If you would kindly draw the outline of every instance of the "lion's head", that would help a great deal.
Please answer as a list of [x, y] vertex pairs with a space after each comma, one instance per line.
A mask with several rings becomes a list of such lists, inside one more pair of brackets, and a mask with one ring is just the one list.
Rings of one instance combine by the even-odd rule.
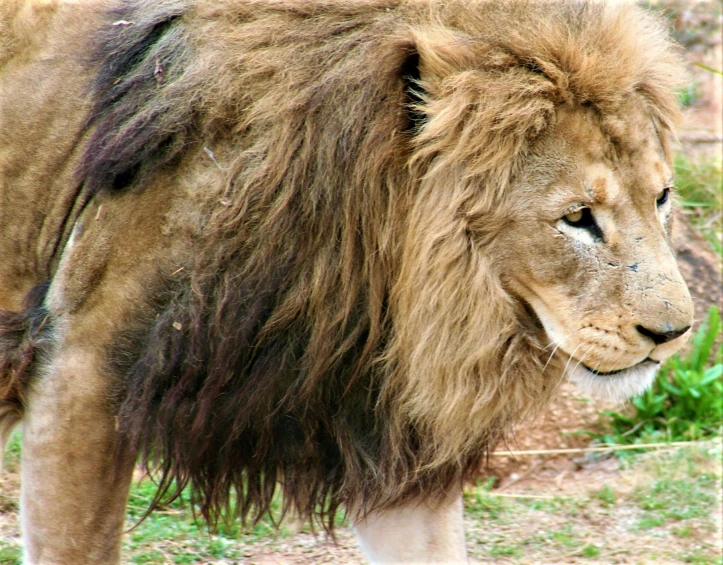
[[420, 62], [416, 110], [424, 116], [412, 162], [422, 180], [409, 211], [401, 270], [393, 295], [397, 326], [395, 351], [404, 361], [399, 381], [403, 410], [441, 441], [436, 452], [450, 457], [470, 440], [460, 429], [501, 427], [542, 402], [562, 376], [568, 376], [590, 394], [620, 401], [647, 389], [661, 361], [680, 348], [692, 321], [692, 303], [670, 247], [672, 183], [671, 145], [677, 114], [674, 85], [680, 76], [677, 57], [652, 19], [632, 7], [593, 5], [584, 7], [554, 3], [491, 8], [489, 16], [501, 27], [478, 40], [471, 30], [480, 23], [471, 15], [455, 32], [431, 28], [417, 34]]
[[642, 392], [650, 385], [660, 362], [681, 347], [681, 338], [692, 324], [692, 303], [670, 247], [671, 210], [673, 175], [665, 150], [641, 100], [624, 102], [617, 117], [604, 121], [591, 109], [559, 110], [557, 123], [538, 143], [529, 170], [522, 175], [510, 211], [512, 220], [502, 230], [511, 245], [502, 252], [510, 267], [505, 276], [513, 292], [528, 304], [545, 329], [549, 344], [564, 361], [566, 374], [590, 393], [619, 401]]

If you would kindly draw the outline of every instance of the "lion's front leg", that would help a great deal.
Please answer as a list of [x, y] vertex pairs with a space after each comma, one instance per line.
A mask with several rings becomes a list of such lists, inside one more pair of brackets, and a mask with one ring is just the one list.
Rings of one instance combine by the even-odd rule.
[[22, 501], [21, 511], [27, 564], [79, 565], [112, 564], [119, 561], [126, 500], [133, 467], [132, 459], [116, 474], [114, 462], [116, 434], [114, 418], [110, 406], [106, 380], [101, 377], [101, 357], [89, 350], [67, 344], [36, 383], [31, 395], [23, 426]]
[[365, 519], [355, 523], [354, 528], [361, 547], [372, 564], [391, 564], [395, 563], [414, 564], [467, 564], [464, 530], [462, 497], [460, 495], [433, 502], [415, 500], [403, 505], [379, 512], [372, 512]]

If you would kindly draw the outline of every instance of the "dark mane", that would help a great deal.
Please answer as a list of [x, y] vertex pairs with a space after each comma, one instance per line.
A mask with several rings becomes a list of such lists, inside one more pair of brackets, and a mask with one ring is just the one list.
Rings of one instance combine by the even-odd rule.
[[[268, 64], [263, 46], [253, 46], [256, 22], [266, 9], [289, 58], [273, 62], [276, 72], [304, 63], [296, 50], [307, 50], [306, 57], [336, 61], [332, 67], [314, 66], [318, 76], [290, 91], [271, 92], [285, 97], [274, 115], [262, 116], [259, 106], [269, 104], [269, 96], [252, 91], [270, 88], [272, 77], [247, 85], [252, 94], [235, 105], [245, 147], [228, 178], [226, 192], [234, 195], [230, 207], [216, 211], [190, 275], [162, 291], [151, 328], [120, 336], [111, 355], [115, 372], [128, 376], [127, 388], [121, 392], [120, 431], [124, 448], [138, 449], [147, 465], [160, 471], [159, 499], [177, 496], [190, 483], [201, 513], [212, 522], [227, 511], [256, 520], [267, 511], [279, 483], [285, 494], [285, 507], [308, 519], [318, 514], [330, 529], [343, 501], [364, 499], [375, 505], [458, 479], [457, 466], [410, 481], [415, 457], [394, 457], [395, 441], [379, 396], [384, 369], [373, 361], [383, 352], [390, 328], [385, 305], [389, 286], [384, 269], [371, 263], [381, 260], [364, 222], [378, 207], [391, 207], [403, 170], [410, 119], [403, 75], [417, 78], [413, 45], [391, 35], [380, 45], [387, 24], [378, 12], [364, 9], [353, 22], [353, 5], [348, 14], [317, 14], [298, 2], [290, 9], [239, 4], [234, 19], [242, 38], [244, 23], [249, 29], [248, 61], [231, 70], [218, 68], [221, 81], [226, 71], [240, 74], [228, 98], [241, 97], [244, 75], [262, 74]], [[163, 15], [126, 13], [112, 17], [143, 22], [111, 33], [132, 35], [102, 42], [104, 53], [125, 49], [118, 64], [108, 55], [96, 85], [98, 108], [84, 175], [97, 189], [134, 184], [142, 189], [153, 171], [188, 151], [198, 121], [193, 111], [196, 104], [209, 109], [209, 101], [174, 103], [175, 92], [205, 92], [196, 69], [188, 61], [191, 51], [178, 10]], [[164, 84], [158, 85], [152, 71], [158, 57], [168, 69]], [[376, 488], [380, 483], [409, 485], [401, 492]], [[319, 290], [302, 287], [314, 279], [321, 280]], [[224, 134], [206, 125], [204, 130], [217, 139]], [[345, 265], [344, 270], [326, 268], [326, 263]], [[415, 429], [408, 429], [408, 440], [415, 444]], [[238, 505], [229, 502], [235, 491]], [[370, 161], [378, 164], [369, 175]], [[336, 190], [345, 184], [354, 190]]]
[[106, 189], [119, 190], [131, 185], [141, 185], [148, 180], [154, 170], [177, 161], [190, 144], [198, 127], [196, 111], [187, 88], [178, 88], [178, 83], [194, 54], [180, 19], [190, 4], [190, 0], [174, 0], [170, 2], [138, 2], [123, 0], [120, 5], [109, 13], [106, 26], [93, 41], [88, 65], [99, 68], [91, 90], [95, 103], [87, 125], [93, 129], [79, 173], [81, 179], [92, 192]]
[[0, 309], [0, 376], [5, 377], [0, 383], [0, 442], [7, 441], [7, 435], [21, 418], [26, 400], [26, 391], [38, 365], [48, 353], [52, 346], [53, 330], [53, 322], [43, 303], [49, 287], [49, 283], [42, 283], [32, 288], [26, 297], [23, 311], [19, 313]]

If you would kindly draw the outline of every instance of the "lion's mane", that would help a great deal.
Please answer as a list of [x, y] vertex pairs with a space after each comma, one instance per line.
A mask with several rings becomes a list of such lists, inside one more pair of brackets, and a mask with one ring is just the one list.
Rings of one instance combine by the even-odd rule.
[[111, 14], [90, 62], [101, 69], [93, 88], [97, 104], [88, 124], [92, 132], [80, 177], [92, 191], [141, 190], [157, 173], [203, 160], [224, 171], [223, 197], [209, 196], [191, 266], [152, 293], [157, 315], [120, 336], [110, 356], [113, 370], [124, 375], [119, 391], [121, 448], [139, 450], [146, 464], [160, 471], [160, 497], [176, 496], [189, 484], [204, 516], [214, 521], [224, 510], [255, 519], [268, 509], [278, 484], [284, 491], [285, 507], [307, 518], [319, 514], [331, 527], [338, 506], [367, 510], [415, 495], [443, 491], [478, 473], [483, 455], [515, 421], [544, 404], [557, 385], [560, 372], [539, 342], [535, 318], [505, 289], [503, 264], [495, 264], [485, 251], [504, 219], [496, 211], [537, 136], [553, 123], [558, 105], [592, 105], [614, 137], [616, 110], [627, 96], [643, 98], [661, 132], [670, 128], [678, 110], [670, 86], [677, 77], [677, 57], [652, 17], [635, 8], [573, 2], [400, 2], [168, 1], [129, 2]]

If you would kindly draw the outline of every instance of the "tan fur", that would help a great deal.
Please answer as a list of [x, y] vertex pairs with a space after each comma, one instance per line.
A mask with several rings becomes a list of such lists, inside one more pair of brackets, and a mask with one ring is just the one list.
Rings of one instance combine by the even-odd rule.
[[[657, 343], [691, 324], [692, 305], [670, 250], [671, 204], [656, 204], [672, 175], [671, 146], [678, 117], [675, 90], [681, 79], [679, 56], [654, 17], [631, 5], [566, 2], [330, 2], [213, 0], [150, 2], [122, 8], [113, 0], [63, 1], [11, 0], [0, 3], [0, 417], [8, 428], [25, 411], [23, 498], [25, 537], [29, 563], [109, 563], [117, 561], [125, 495], [135, 455], [161, 468], [164, 495], [191, 484], [203, 516], [215, 520], [235, 488], [242, 518], [263, 513], [281, 477], [288, 509], [331, 521], [339, 504], [347, 506], [381, 559], [404, 559], [404, 539], [389, 546], [380, 534], [397, 524], [414, 530], [418, 520], [430, 525], [428, 559], [463, 556], [454, 504], [461, 480], [475, 476], [484, 455], [515, 422], [543, 406], [566, 373], [591, 390], [620, 400], [647, 387], [657, 363], [679, 348], [683, 338]], [[598, 227], [574, 227], [562, 219], [585, 206]], [[51, 282], [44, 299], [32, 288]]]

